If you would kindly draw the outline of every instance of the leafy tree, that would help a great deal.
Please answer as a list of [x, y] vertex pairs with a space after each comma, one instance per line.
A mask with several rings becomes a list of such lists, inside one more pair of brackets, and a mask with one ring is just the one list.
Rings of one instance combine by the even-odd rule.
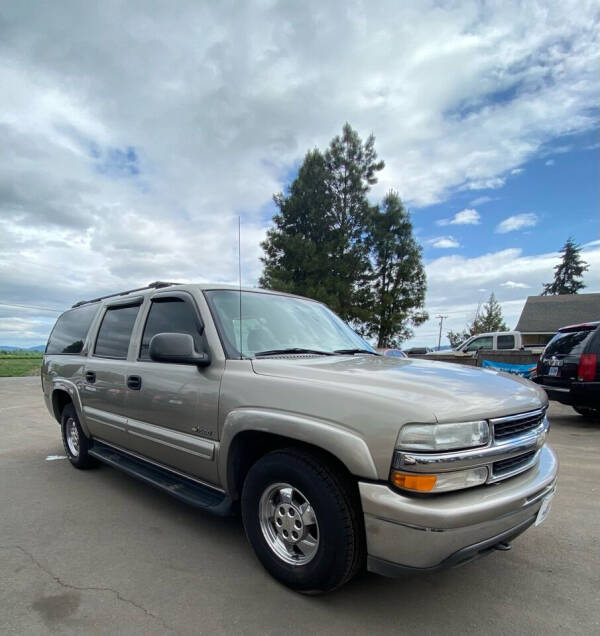
[[589, 269], [589, 265], [581, 259], [580, 253], [581, 249], [570, 236], [560, 252], [562, 256], [561, 262], [554, 268], [554, 278], [553, 282], [544, 285], [544, 289], [541, 295], [553, 295], [576, 294], [586, 286], [581, 280], [583, 273]]
[[411, 326], [417, 326], [427, 320], [428, 314], [423, 310], [426, 287], [426, 276], [421, 260], [421, 248], [414, 239], [410, 219], [397, 193], [390, 191], [384, 199], [379, 211], [374, 212], [372, 219], [372, 233], [369, 242], [374, 273], [372, 277], [371, 288], [373, 299], [371, 315], [367, 321], [365, 330], [368, 335], [377, 337], [377, 347], [396, 347], [404, 340], [412, 336]]
[[456, 349], [458, 346], [472, 335], [469, 330], [465, 330], [461, 331], [447, 331], [447, 338], [451, 345], [453, 349]]
[[377, 160], [372, 134], [364, 144], [350, 125], [346, 123], [341, 135], [334, 138], [323, 156], [317, 149], [308, 153], [287, 195], [279, 194], [273, 198], [280, 212], [273, 218], [274, 224], [262, 245], [265, 255], [262, 259], [264, 270], [259, 282], [264, 287], [306, 295], [325, 302], [345, 320], [360, 324], [368, 318], [370, 295], [368, 285], [370, 275], [369, 246], [368, 240], [373, 210], [368, 201], [367, 194], [371, 186], [377, 182], [376, 173], [384, 167], [384, 163]]

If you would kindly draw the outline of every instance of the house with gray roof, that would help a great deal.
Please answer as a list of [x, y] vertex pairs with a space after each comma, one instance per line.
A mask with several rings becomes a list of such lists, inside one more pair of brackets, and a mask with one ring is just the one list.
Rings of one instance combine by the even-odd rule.
[[522, 333], [524, 345], [545, 345], [561, 327], [573, 324], [600, 320], [600, 293], [589, 293], [587, 294], [580, 294], [545, 296], [529, 296], [523, 309], [515, 330]]

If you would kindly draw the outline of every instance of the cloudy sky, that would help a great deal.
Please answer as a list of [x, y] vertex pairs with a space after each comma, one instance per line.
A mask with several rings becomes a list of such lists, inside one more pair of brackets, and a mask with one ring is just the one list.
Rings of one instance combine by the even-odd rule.
[[[8, 2], [0, 18], [0, 344], [29, 346], [45, 342], [56, 313], [78, 300], [159, 280], [234, 282], [236, 275], [236, 215], [243, 217], [243, 283], [255, 285], [261, 269], [259, 244], [273, 215], [272, 195], [290, 183], [307, 149], [325, 146], [347, 120], [365, 137], [372, 132], [386, 167], [373, 194], [374, 201], [394, 187], [412, 212], [416, 234], [423, 245], [429, 284], [427, 307], [431, 314], [448, 313], [448, 327], [459, 328], [471, 318], [479, 301], [495, 291], [513, 328], [525, 298], [551, 279], [558, 250], [569, 234], [585, 247], [587, 291], [600, 291], [599, 190], [599, 14], [597, 1], [516, 2], [274, 2]], [[438, 340], [434, 318], [418, 330], [413, 342], [432, 344]]]

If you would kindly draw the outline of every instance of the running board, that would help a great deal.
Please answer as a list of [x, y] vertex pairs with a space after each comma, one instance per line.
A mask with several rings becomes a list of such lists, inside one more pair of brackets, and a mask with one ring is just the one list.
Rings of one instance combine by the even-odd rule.
[[184, 502], [189, 505], [206, 510], [221, 516], [227, 516], [232, 514], [232, 503], [229, 497], [222, 492], [143, 460], [98, 441], [94, 440], [88, 453], [102, 462], [120, 470], [151, 485]]

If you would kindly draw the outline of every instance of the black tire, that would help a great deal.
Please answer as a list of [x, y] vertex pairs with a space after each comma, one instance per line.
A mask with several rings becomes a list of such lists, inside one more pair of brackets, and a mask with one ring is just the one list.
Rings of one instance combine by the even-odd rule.
[[600, 419], [600, 410], [589, 407], [583, 407], [573, 406], [573, 408], [577, 413], [586, 418], [593, 419]]
[[[261, 563], [272, 576], [285, 585], [299, 592], [307, 594], [316, 594], [331, 591], [348, 581], [364, 566], [366, 554], [363, 524], [359, 496], [350, 479], [323, 457], [298, 449], [285, 449], [272, 452], [263, 457], [251, 467], [244, 482], [241, 503], [243, 521], [247, 537]], [[282, 559], [270, 545], [261, 525], [260, 512], [261, 497], [276, 483], [289, 485], [310, 503], [317, 523], [313, 524], [311, 532], [318, 534], [318, 547], [306, 564], [291, 564]], [[278, 533], [274, 522], [271, 527]]]
[[[63, 446], [66, 454], [69, 460], [73, 466], [79, 469], [87, 469], [97, 465], [97, 461], [88, 454], [90, 444], [82, 429], [75, 409], [72, 403], [66, 405], [61, 414], [61, 426]], [[69, 441], [69, 435], [68, 431], [70, 426], [74, 426], [77, 432], [77, 448], [73, 447], [73, 440]]]

